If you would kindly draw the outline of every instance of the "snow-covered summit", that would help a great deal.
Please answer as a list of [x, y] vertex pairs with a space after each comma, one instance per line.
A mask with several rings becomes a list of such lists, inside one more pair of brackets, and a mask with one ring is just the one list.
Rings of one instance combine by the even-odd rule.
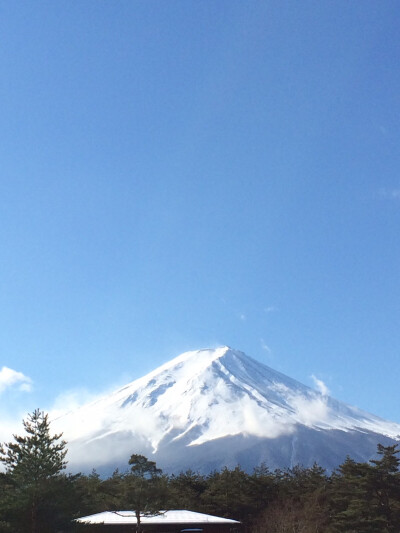
[[239, 351], [224, 346], [218, 348], [185, 352], [141, 378], [134, 381], [111, 394], [87, 405], [59, 420], [60, 428], [64, 423], [64, 434], [70, 444], [70, 450], [73, 458], [93, 460], [93, 449], [100, 461], [108, 461], [111, 454], [127, 457], [139, 449], [153, 454], [168, 453], [173, 455], [175, 449], [186, 450], [226, 439], [259, 439], [271, 441], [283, 438], [296, 440], [300, 427], [308, 432], [338, 432], [342, 439], [343, 433], [376, 434], [391, 439], [400, 439], [400, 425], [386, 421], [324, 395], [268, 367]]

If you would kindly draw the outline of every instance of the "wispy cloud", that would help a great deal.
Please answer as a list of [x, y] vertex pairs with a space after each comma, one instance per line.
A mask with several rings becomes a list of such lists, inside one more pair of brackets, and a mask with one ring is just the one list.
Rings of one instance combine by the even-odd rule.
[[269, 354], [269, 355], [272, 354], [272, 350], [271, 349], [264, 340], [263, 338], [260, 339], [261, 347], [261, 348]]
[[10, 388], [17, 387], [21, 391], [28, 392], [32, 390], [32, 380], [21, 372], [19, 372], [5, 366], [4, 365], [0, 371], [0, 394], [6, 390]]
[[311, 375], [312, 380], [313, 380], [316, 387], [319, 392], [324, 396], [328, 396], [330, 393], [330, 392], [327, 386], [322, 380], [318, 379], [315, 375]]
[[298, 419], [299, 417], [300, 422], [308, 426], [311, 426], [315, 424], [322, 424], [327, 422], [329, 417], [329, 408], [327, 404], [326, 398], [320, 396], [315, 398], [299, 395], [298, 397], [294, 397], [292, 401], [292, 407], [296, 408]]
[[266, 307], [265, 306], [264, 311], [266, 313], [271, 313], [276, 311], [278, 309], [274, 306], [271, 305]]
[[101, 394], [90, 393], [87, 389], [80, 388], [63, 392], [57, 396], [52, 407], [49, 409], [50, 418], [54, 420], [68, 413], [75, 411], [84, 405], [94, 401], [101, 397]]

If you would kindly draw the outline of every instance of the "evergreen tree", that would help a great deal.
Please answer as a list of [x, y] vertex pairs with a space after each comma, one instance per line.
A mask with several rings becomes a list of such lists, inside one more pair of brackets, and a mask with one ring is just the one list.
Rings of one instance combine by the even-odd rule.
[[67, 490], [65, 486], [66, 478], [60, 479], [62, 470], [66, 467], [66, 443], [61, 438], [61, 434], [51, 435], [48, 415], [37, 409], [22, 422], [26, 435], [22, 436], [14, 435], [14, 442], [5, 443], [0, 446], [0, 460], [5, 466], [9, 489], [8, 493], [9, 501], [7, 506], [8, 520], [14, 532], [19, 531], [35, 533], [39, 531], [50, 531], [52, 522], [59, 520], [56, 498], [57, 493]]
[[386, 531], [392, 533], [400, 531], [400, 475], [399, 471], [400, 459], [396, 456], [400, 451], [395, 445], [385, 447], [379, 443], [378, 450], [379, 459], [371, 460], [372, 467], [370, 471], [370, 480], [375, 514], [378, 516], [382, 525], [382, 531]]
[[79, 512], [79, 516], [88, 515], [108, 510], [110, 510], [113, 506], [110, 502], [109, 487], [106, 486], [111, 484], [107, 481], [109, 480], [102, 481], [96, 470], [92, 470], [91, 474], [87, 475], [80, 474], [77, 478], [74, 485], [80, 501]]
[[358, 463], [349, 457], [345, 461], [332, 476], [332, 484], [331, 488], [332, 492], [331, 500], [334, 531], [343, 532], [356, 532], [371, 533], [379, 530], [373, 515], [371, 505], [371, 492], [369, 484], [369, 477], [371, 466], [366, 463]]
[[273, 487], [275, 491], [271, 490], [267, 508], [261, 513], [255, 524], [254, 530], [258, 532], [279, 533], [328, 533], [329, 511], [327, 490], [328, 478], [323, 468], [315, 464], [311, 468], [295, 467], [286, 471], [276, 470], [274, 474], [275, 480]]
[[247, 520], [257, 507], [257, 503], [252, 496], [254, 488], [254, 480], [238, 466], [232, 470], [225, 467], [219, 472], [214, 472], [209, 475], [207, 479], [207, 489], [202, 493], [202, 498], [206, 512], [219, 515], [225, 517], [233, 518], [242, 521]]
[[204, 476], [191, 470], [188, 470], [177, 475], [172, 475], [169, 481], [169, 507], [177, 509], [179, 508], [188, 509], [200, 512], [204, 511], [204, 505], [201, 498], [203, 493], [207, 487], [207, 483]]
[[133, 454], [128, 462], [131, 465], [130, 472], [124, 474], [114, 473], [112, 483], [109, 487], [114, 493], [119, 504], [128, 509], [132, 509], [136, 518], [136, 530], [138, 533], [142, 530], [141, 519], [142, 515], [157, 514], [166, 500], [167, 484], [167, 480], [162, 474], [162, 470], [157, 467], [155, 462], [148, 460], [145, 456], [137, 454]]
[[0, 533], [12, 532], [10, 521], [10, 510], [13, 506], [13, 500], [12, 496], [14, 485], [11, 480], [9, 474], [5, 473], [0, 473]]
[[332, 476], [332, 497], [333, 523], [336, 531], [340, 532], [381, 533], [398, 533], [400, 529], [400, 475], [398, 470], [400, 462], [397, 456], [397, 446], [386, 446], [378, 445], [378, 454], [380, 458], [373, 460], [368, 463], [357, 463], [349, 458], [340, 466], [338, 472]]

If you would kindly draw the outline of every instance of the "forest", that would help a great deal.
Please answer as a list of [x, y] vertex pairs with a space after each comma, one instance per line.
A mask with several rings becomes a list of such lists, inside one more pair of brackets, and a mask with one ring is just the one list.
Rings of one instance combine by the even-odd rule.
[[[291, 469], [270, 471], [263, 463], [249, 473], [244, 472], [239, 465], [233, 469], [226, 468], [203, 475], [193, 470], [167, 475], [152, 461], [140, 454], [133, 454], [127, 461], [126, 471], [115, 471], [109, 478], [101, 478], [95, 470], [90, 475], [67, 473], [67, 445], [60, 434], [52, 434], [48, 415], [37, 409], [23, 421], [24, 435], [14, 435], [14, 441], [0, 445], [0, 461], [3, 467], [0, 476], [0, 533], [44, 533], [84, 531], [86, 527], [73, 522], [76, 518], [108, 510], [132, 510], [137, 516], [156, 513], [168, 509], [184, 509], [241, 520], [245, 532], [264, 533], [346, 533], [363, 532], [398, 533], [400, 529], [400, 493], [399, 452], [397, 445], [389, 446], [378, 445], [376, 459], [363, 463], [356, 462], [349, 457], [333, 472], [328, 473], [317, 464], [310, 468], [299, 466]], [[137, 530], [141, 530], [140, 521]]]

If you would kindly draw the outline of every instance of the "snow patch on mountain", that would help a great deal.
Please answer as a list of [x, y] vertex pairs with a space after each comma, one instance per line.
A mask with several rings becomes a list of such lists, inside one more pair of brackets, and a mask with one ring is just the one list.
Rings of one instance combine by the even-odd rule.
[[317, 431], [372, 432], [394, 439], [400, 439], [400, 426], [337, 401], [294, 380], [250, 358], [241, 352], [225, 346], [220, 348], [185, 352], [157, 369], [110, 394], [86, 405], [60, 418], [57, 423], [69, 443], [70, 454], [75, 461], [87, 455], [86, 460], [93, 461], [93, 449], [103, 462], [109, 459], [110, 454], [129, 454], [139, 449], [147, 449], [156, 454], [162, 447], [181, 444], [186, 447], [196, 447], [221, 439], [239, 436], [268, 439], [275, 439], [296, 434], [300, 426]]

